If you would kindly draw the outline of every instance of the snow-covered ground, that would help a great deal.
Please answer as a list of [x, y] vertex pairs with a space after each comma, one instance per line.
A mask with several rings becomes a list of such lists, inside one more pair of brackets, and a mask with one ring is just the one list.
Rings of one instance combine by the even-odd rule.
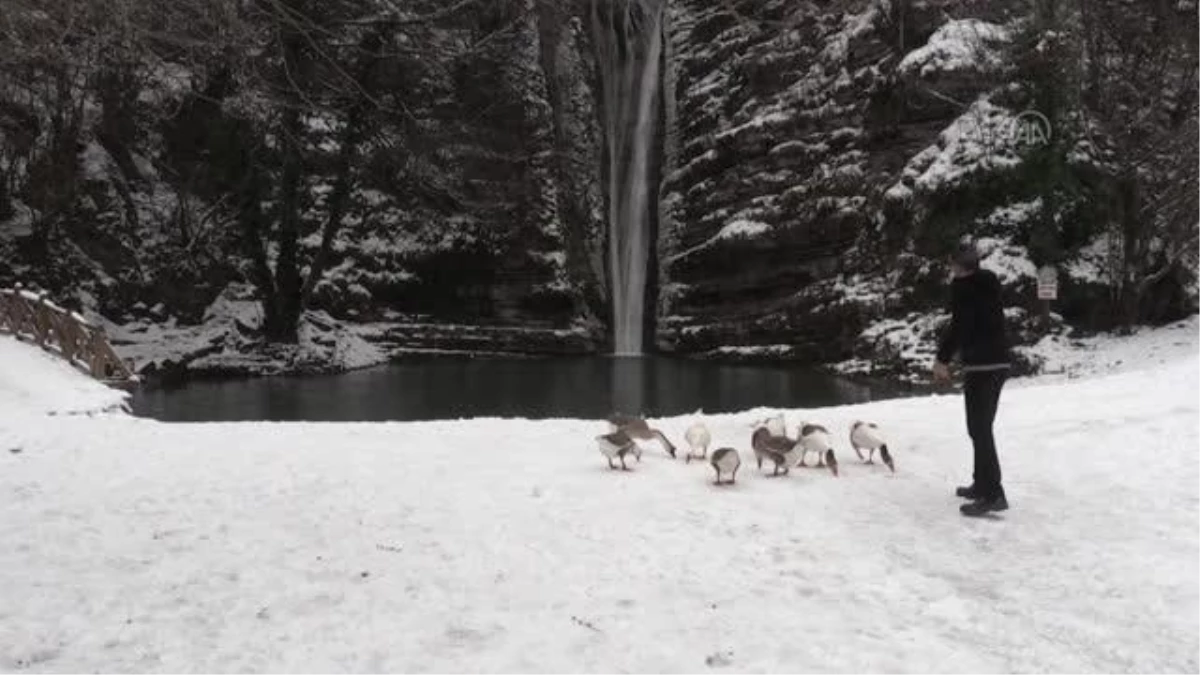
[[[11, 416], [51, 416], [77, 414], [91, 414], [124, 410], [127, 398], [124, 392], [106, 386], [82, 374], [59, 357], [8, 336], [0, 335], [0, 429], [5, 426], [2, 420]], [[0, 440], [7, 440], [1, 434]]]
[[[789, 429], [805, 418], [835, 429], [843, 475], [802, 468], [783, 478], [764, 478], [746, 451], [751, 423], [771, 410], [707, 417], [716, 444], [737, 446], [744, 460], [736, 487], [714, 487], [707, 465], [672, 461], [651, 447], [630, 473], [609, 471], [592, 438], [605, 427], [590, 420], [345, 424], [166, 424], [114, 414], [49, 416], [47, 412], [111, 409], [113, 396], [29, 346], [0, 342], [0, 670], [61, 671], [936, 671], [1196, 671], [1200, 664], [1199, 344], [1194, 320], [1187, 327], [1094, 344], [1084, 362], [1109, 365], [1128, 352], [1116, 373], [1028, 381], [1005, 392], [997, 427], [1011, 510], [993, 520], [963, 520], [951, 490], [969, 477], [969, 454], [958, 396], [938, 396], [787, 413]], [[843, 439], [857, 417], [879, 421], [891, 437], [898, 472], [859, 464]], [[692, 418], [655, 420], [677, 443]]]
[[1200, 332], [1200, 315], [1188, 319], [1158, 328], [1140, 327], [1134, 334], [1127, 336], [1100, 335], [1081, 338], [1073, 338], [1061, 335], [1052, 335], [1029, 347], [1022, 349], [1042, 362], [1041, 375], [1033, 381], [1046, 382], [1120, 372], [1174, 363], [1198, 352], [1197, 337]]

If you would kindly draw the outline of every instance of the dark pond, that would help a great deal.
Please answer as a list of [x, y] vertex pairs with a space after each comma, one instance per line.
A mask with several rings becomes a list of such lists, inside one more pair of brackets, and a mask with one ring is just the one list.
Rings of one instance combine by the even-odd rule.
[[702, 410], [709, 413], [733, 412], [755, 407], [812, 407], [861, 402], [902, 395], [900, 387], [854, 383], [806, 368], [784, 364], [762, 365], [718, 363], [661, 357], [624, 358], [582, 357], [537, 359], [437, 358], [403, 361], [386, 366], [337, 375], [194, 381], [177, 388], [148, 389], [135, 393], [134, 413], [167, 421], [229, 421], [256, 420], [361, 421], [450, 419], [464, 417], [599, 418], [616, 411], [655, 416], [671, 416]]

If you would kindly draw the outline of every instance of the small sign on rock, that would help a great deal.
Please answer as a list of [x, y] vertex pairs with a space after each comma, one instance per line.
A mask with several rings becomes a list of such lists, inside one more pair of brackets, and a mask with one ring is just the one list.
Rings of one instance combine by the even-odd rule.
[[1052, 300], [1057, 299], [1058, 293], [1058, 272], [1056, 268], [1050, 265], [1039, 268], [1037, 278], [1038, 279], [1037, 290], [1038, 298], [1042, 300]]

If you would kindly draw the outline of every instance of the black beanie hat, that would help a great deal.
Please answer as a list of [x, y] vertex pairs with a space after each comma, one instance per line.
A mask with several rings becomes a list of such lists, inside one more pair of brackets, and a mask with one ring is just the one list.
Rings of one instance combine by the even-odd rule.
[[964, 238], [958, 245], [955, 251], [952, 255], [953, 262], [959, 266], [967, 270], [977, 270], [980, 263], [980, 256], [978, 251], [974, 244], [971, 240]]

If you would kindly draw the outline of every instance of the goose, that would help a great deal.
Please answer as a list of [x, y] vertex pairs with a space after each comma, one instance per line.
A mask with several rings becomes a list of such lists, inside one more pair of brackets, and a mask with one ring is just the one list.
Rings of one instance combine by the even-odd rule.
[[783, 413], [780, 413], [773, 416], [758, 420], [754, 422], [750, 425], [753, 430], [762, 427], [767, 428], [771, 436], [782, 437], [786, 437], [786, 427]]
[[676, 448], [666, 437], [662, 432], [649, 426], [645, 419], [639, 417], [619, 414], [614, 414], [607, 419], [614, 431], [622, 431], [635, 440], [658, 440], [672, 458], [676, 458]]
[[787, 475], [791, 466], [795, 464], [799, 454], [799, 442], [785, 437], [773, 436], [767, 426], [760, 426], [752, 435], [751, 444], [755, 454], [758, 466], [761, 470], [764, 458], [774, 463], [774, 469], [772, 476], [779, 475], [779, 469], [783, 466], [783, 475]]
[[[686, 457], [688, 464], [693, 459], [706, 459], [708, 447], [711, 442], [711, 435], [706, 425], [701, 421], [697, 421], [689, 427], [685, 433], [685, 439], [690, 446], [690, 450]], [[698, 448], [700, 451], [698, 455], [695, 453]]]
[[838, 464], [830, 442], [828, 430], [823, 426], [816, 424], [802, 423], [798, 428], [798, 443], [801, 448], [800, 465], [805, 467], [805, 460], [810, 452], [816, 453], [818, 457], [817, 467], [828, 467], [834, 476], [838, 476]]
[[772, 436], [783, 437], [787, 436], [784, 414], [780, 413], [766, 419], [766, 427], [770, 432]]
[[[850, 430], [850, 444], [861, 459], [867, 464], [873, 464], [873, 458], [876, 448], [880, 451], [881, 459], [893, 473], [895, 472], [894, 463], [886, 442], [878, 426], [873, 423], [858, 420], [853, 423]], [[869, 450], [869, 455], [864, 458], [862, 450]]]
[[730, 478], [727, 484], [735, 484], [737, 471], [741, 463], [740, 457], [736, 449], [728, 447], [724, 447], [714, 450], [710, 462], [716, 472], [716, 476], [715, 485], [722, 485], [722, 473], [729, 474]]
[[629, 471], [625, 463], [625, 456], [629, 454], [639, 455], [636, 444], [630, 436], [622, 431], [618, 430], [607, 434], [596, 436], [599, 450], [607, 459], [610, 469], [616, 469], [612, 459], [619, 458], [622, 470]]

